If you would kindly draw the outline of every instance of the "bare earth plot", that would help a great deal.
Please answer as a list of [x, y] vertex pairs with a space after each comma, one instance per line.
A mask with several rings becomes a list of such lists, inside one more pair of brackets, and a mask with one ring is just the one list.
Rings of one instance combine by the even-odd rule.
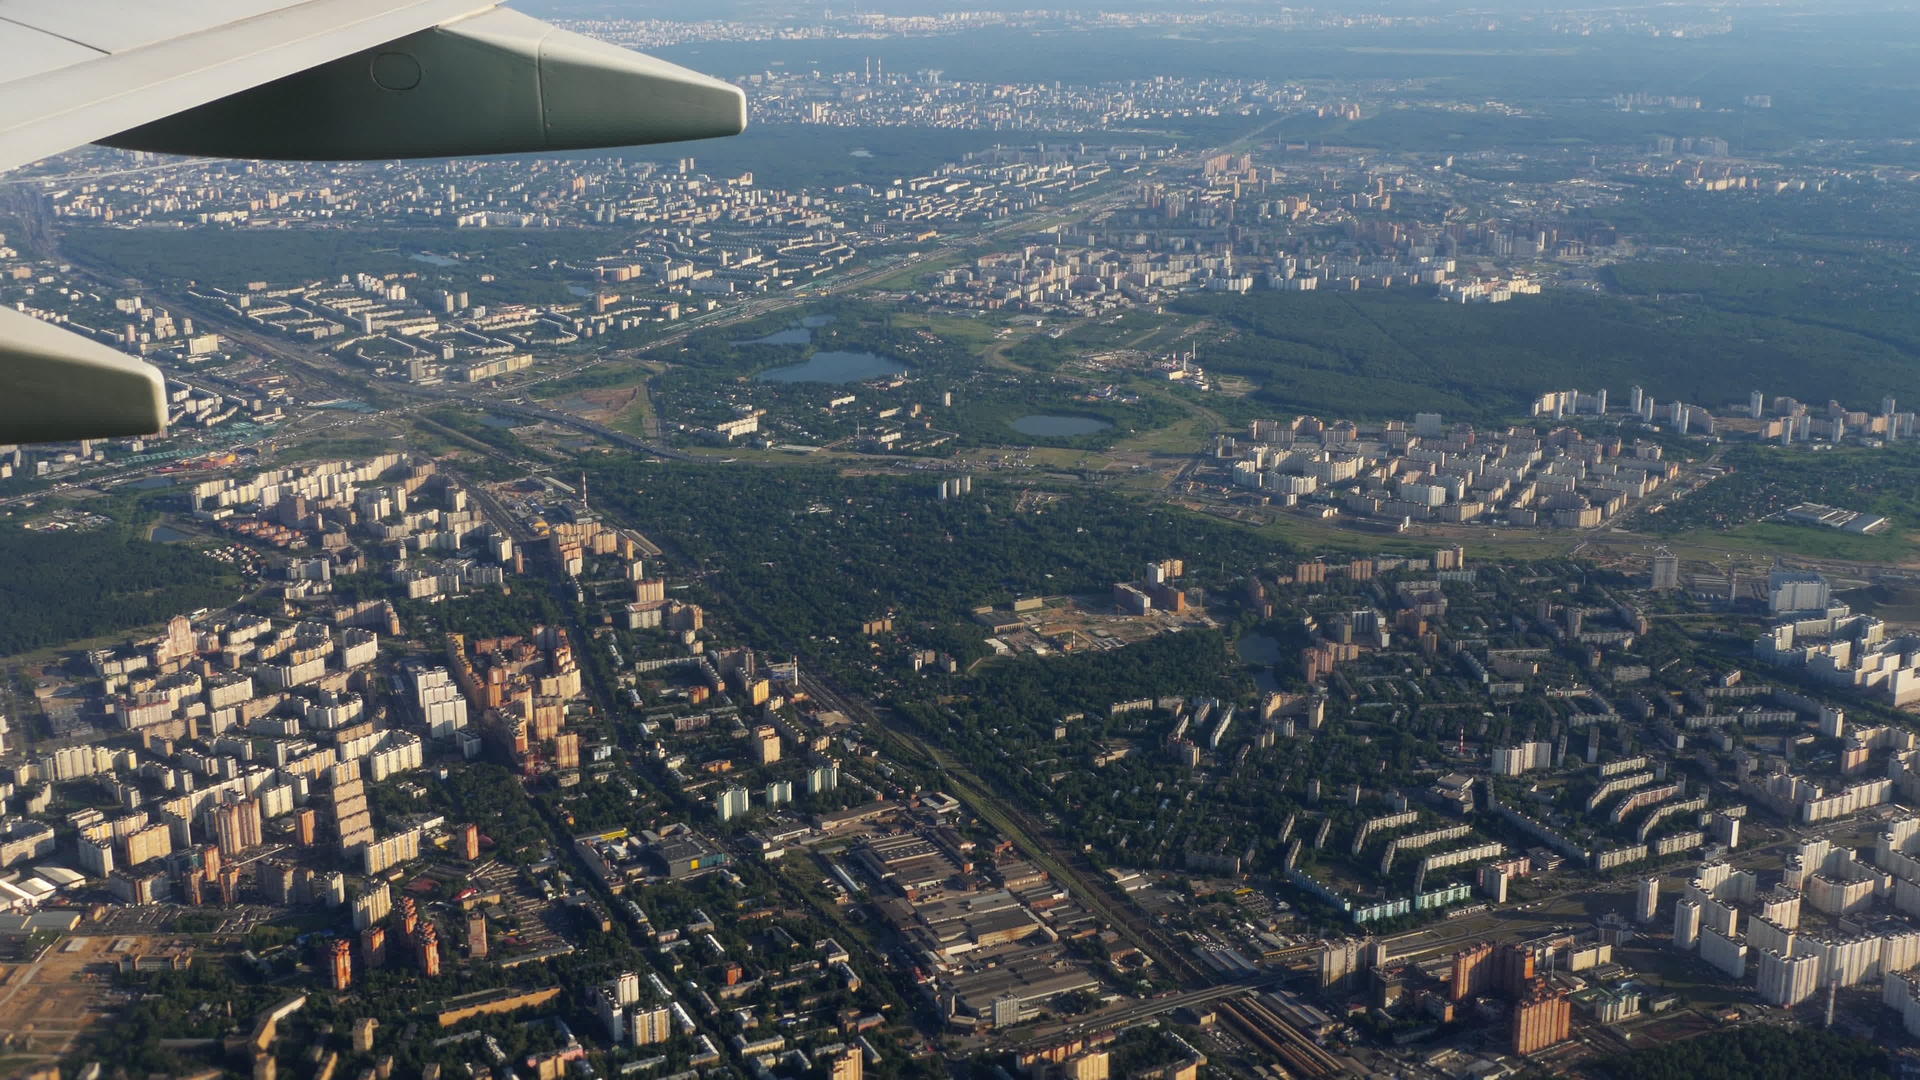
[[52, 1058], [62, 1055], [84, 1029], [108, 1018], [113, 991], [111, 973], [121, 953], [113, 951], [118, 943], [125, 952], [145, 953], [156, 943], [148, 939], [100, 937], [71, 937], [58, 942], [33, 963], [0, 964], [0, 1031], [14, 1036], [14, 1053]]

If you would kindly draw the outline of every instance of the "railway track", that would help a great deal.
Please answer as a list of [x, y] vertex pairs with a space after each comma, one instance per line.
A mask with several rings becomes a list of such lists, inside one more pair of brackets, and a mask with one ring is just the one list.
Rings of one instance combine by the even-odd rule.
[[987, 783], [935, 745], [886, 722], [866, 701], [845, 695], [805, 673], [802, 682], [812, 695], [863, 721], [868, 730], [906, 759], [923, 761], [943, 770], [949, 791], [1010, 840], [1065, 887], [1085, 907], [1191, 990], [1217, 984], [1219, 977], [1203, 969], [1189, 957], [1184, 944], [1163, 934], [1135, 910], [1125, 896], [1116, 896], [1097, 871], [1062, 846], [1051, 842], [1044, 825], [993, 791]]
[[1290, 1075], [1311, 1080], [1339, 1075], [1342, 1071], [1339, 1061], [1290, 1024], [1253, 997], [1222, 1000], [1217, 1008], [1228, 1024], [1260, 1049], [1273, 1056]]

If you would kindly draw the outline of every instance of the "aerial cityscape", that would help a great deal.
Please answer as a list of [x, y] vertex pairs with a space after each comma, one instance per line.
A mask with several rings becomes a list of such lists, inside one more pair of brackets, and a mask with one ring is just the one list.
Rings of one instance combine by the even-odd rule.
[[745, 92], [742, 135], [648, 146], [353, 161], [247, 160], [90, 145], [0, 173], [0, 308], [155, 365], [164, 376], [164, 433], [0, 446], [0, 1076], [49, 1080], [619, 1077], [631, 1080], [1630, 1080], [1920, 1077], [1920, 131], [1909, 45], [1920, 15], [1897, 3], [1690, 3], [1633, 7], [1346, 0], [1311, 6], [1123, 0], [1034, 9], [915, 0], [841, 7], [543, 0], [521, 6], [560, 28], [697, 69]]

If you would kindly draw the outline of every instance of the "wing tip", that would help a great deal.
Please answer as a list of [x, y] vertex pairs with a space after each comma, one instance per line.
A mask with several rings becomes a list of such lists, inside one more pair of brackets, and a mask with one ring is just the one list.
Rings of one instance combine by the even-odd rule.
[[18, 312], [0, 309], [0, 445], [160, 434], [166, 426], [166, 396], [164, 375], [155, 366]]

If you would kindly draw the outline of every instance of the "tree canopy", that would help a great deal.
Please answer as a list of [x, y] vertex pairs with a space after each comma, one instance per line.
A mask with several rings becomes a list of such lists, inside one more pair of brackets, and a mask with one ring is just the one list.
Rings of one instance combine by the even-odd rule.
[[1604, 1060], [1600, 1071], [1616, 1080], [1891, 1080], [1890, 1058], [1884, 1048], [1868, 1041], [1823, 1030], [1765, 1025], [1751, 1025], [1683, 1041], [1648, 1047]]

